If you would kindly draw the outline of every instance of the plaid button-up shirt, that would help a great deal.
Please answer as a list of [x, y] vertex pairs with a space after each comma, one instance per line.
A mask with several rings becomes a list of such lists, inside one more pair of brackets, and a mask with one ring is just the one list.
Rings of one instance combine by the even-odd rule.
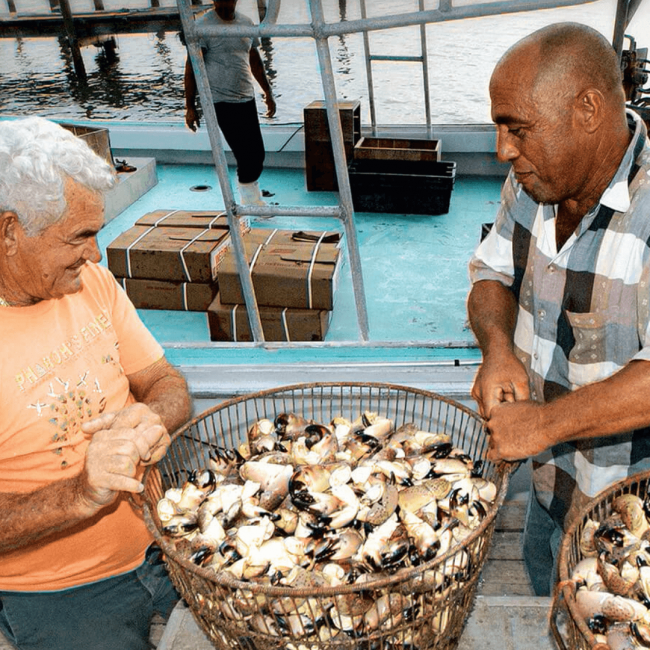
[[[645, 125], [634, 112], [627, 113], [634, 136], [614, 178], [596, 206], [582, 221], [560, 250], [556, 249], [555, 222], [556, 206], [538, 204], [525, 193], [511, 171], [503, 186], [500, 209], [492, 229], [477, 249], [470, 263], [470, 281], [495, 280], [510, 288], [519, 302], [514, 338], [515, 352], [528, 370], [532, 398], [542, 402], [610, 376], [632, 360], [650, 360], [650, 150]], [[619, 435], [560, 444], [533, 458], [533, 480], [538, 498], [560, 525], [567, 525], [589, 499], [614, 482], [650, 467], [650, 427]]]

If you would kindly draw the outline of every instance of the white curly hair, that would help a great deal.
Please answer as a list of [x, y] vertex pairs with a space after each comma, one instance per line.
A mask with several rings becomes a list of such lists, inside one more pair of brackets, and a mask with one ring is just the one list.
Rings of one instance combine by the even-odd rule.
[[10, 211], [15, 213], [27, 234], [32, 237], [59, 220], [64, 214], [66, 207], [64, 192], [66, 180], [69, 178], [91, 190], [102, 193], [114, 186], [116, 179], [115, 170], [84, 142], [70, 131], [51, 121], [36, 116], [23, 119], [0, 121], [0, 212]]

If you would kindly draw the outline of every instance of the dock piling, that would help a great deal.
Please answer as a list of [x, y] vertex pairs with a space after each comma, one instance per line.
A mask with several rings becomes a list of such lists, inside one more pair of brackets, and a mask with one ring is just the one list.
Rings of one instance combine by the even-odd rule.
[[77, 38], [72, 14], [69, 2], [69, 0], [60, 0], [60, 6], [67, 38], [71, 51], [75, 71], [78, 76], [84, 79], [86, 78], [85, 66], [81, 54], [79, 43]]

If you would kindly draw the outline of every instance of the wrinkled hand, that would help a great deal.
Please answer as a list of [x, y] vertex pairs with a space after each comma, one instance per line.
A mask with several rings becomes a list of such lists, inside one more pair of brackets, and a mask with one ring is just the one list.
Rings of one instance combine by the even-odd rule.
[[267, 108], [267, 111], [265, 117], [270, 118], [274, 117], [276, 113], [276, 103], [273, 96], [270, 92], [265, 94], [264, 100]]
[[549, 447], [552, 443], [545, 428], [542, 424], [542, 413], [543, 405], [533, 401], [527, 400], [513, 403], [504, 402], [496, 405], [491, 409], [490, 416], [485, 424], [485, 428], [488, 434], [488, 459], [492, 461], [504, 460], [511, 461], [524, 459], [536, 455]]
[[487, 357], [483, 362], [476, 376], [471, 392], [472, 398], [476, 401], [481, 415], [485, 418], [489, 418], [493, 407], [504, 402], [514, 402], [522, 400], [528, 400], [530, 396], [529, 380], [525, 367], [514, 355], [499, 356], [497, 360]]
[[196, 108], [187, 108], [185, 115], [185, 122], [188, 128], [194, 132], [200, 127], [200, 120]]
[[144, 489], [137, 477], [141, 472], [140, 466], [157, 463], [164, 455], [170, 443], [170, 437], [159, 416], [142, 403], [136, 403], [116, 412], [108, 412], [82, 425], [82, 431], [92, 437], [86, 452], [86, 459], [82, 487], [85, 497], [90, 504], [100, 507], [113, 503], [119, 491], [138, 493]]

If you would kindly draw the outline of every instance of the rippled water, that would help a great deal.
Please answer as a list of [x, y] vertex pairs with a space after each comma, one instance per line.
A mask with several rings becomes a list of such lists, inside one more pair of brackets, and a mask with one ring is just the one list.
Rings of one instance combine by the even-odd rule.
[[[118, 36], [117, 61], [109, 62], [102, 49], [91, 46], [81, 48], [88, 79], [80, 81], [74, 73], [71, 59], [57, 38], [0, 39], [0, 113], [8, 115], [35, 113], [59, 119], [80, 119], [183, 122], [183, 72], [185, 51], [176, 33]], [[568, 20], [586, 23], [612, 38], [616, 0], [601, 0], [580, 6], [434, 24], [427, 26], [432, 119], [434, 123], [489, 123], [487, 84], [493, 66], [506, 49], [524, 35], [549, 23]], [[273, 38], [262, 44], [262, 54], [275, 91], [278, 107], [276, 118], [265, 122], [278, 124], [302, 122], [302, 109], [312, 101], [323, 97], [314, 42], [310, 39]], [[382, 124], [421, 123], [425, 120], [421, 66], [415, 63], [380, 63], [373, 64], [377, 121]], [[369, 121], [368, 98], [362, 36], [355, 34], [332, 38], [330, 43], [338, 95], [344, 99], [361, 99], [364, 123]], [[421, 46], [418, 26], [371, 33], [371, 50], [374, 54], [417, 55]], [[642, 47], [650, 47], [650, 0], [644, 0], [628, 30]], [[359, 18], [358, 0], [324, 0], [328, 20]], [[417, 0], [372, 0], [367, 2], [370, 16], [417, 9]], [[305, 0], [283, 0], [279, 22], [308, 22], [308, 12]], [[50, 11], [46, 0], [14, 0], [19, 11]], [[240, 0], [239, 8], [252, 17], [257, 16], [257, 0]], [[76, 0], [72, 6], [91, 11], [91, 0]], [[114, 9], [125, 4], [104, 0], [105, 9]], [[0, 14], [8, 11], [6, 0], [0, 0]], [[145, 6], [133, 0], [127, 6]], [[160, 4], [175, 4], [166, 0]]]

